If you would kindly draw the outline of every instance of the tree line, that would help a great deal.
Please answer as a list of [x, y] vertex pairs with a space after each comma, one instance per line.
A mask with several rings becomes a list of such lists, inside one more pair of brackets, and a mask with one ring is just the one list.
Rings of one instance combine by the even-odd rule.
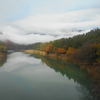
[[77, 35], [73, 37], [68, 38], [64, 38], [57, 40], [43, 43], [35, 44], [33, 44], [33, 49], [40, 50], [40, 51], [44, 51], [48, 54], [52, 53], [59, 54], [66, 54], [66, 56], [70, 55], [73, 56], [74, 59], [76, 53], [77, 55], [77, 60], [78, 58], [90, 63], [92, 63], [96, 61], [100, 61], [100, 29], [97, 28], [97, 29], [92, 30], [89, 32], [85, 34]]

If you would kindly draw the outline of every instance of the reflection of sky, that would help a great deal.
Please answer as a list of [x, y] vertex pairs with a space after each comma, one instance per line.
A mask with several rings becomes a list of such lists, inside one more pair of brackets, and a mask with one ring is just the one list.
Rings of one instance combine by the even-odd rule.
[[25, 67], [26, 65], [30, 66], [35, 65], [41, 63], [41, 60], [38, 60], [32, 57], [28, 57], [29, 55], [30, 54], [18, 53], [13, 53], [9, 55], [8, 56], [7, 62], [0, 68], [0, 71], [6, 71], [11, 72], [15, 70], [22, 68], [20, 67]]
[[[0, 68], [0, 71], [9, 72], [22, 76], [26, 77], [30, 79], [30, 78], [34, 78], [35, 80], [35, 77], [39, 78], [39, 82], [40, 80], [44, 81], [47, 77], [55, 76], [53, 75], [59, 75], [59, 77], [63, 77], [59, 74], [57, 72], [56, 74], [54, 70], [49, 68], [49, 67], [46, 66], [48, 65], [43, 64], [40, 59], [37, 59], [33, 57], [30, 57], [29, 54], [19, 53], [21, 52], [15, 52], [17, 53], [13, 53], [9, 55], [8, 56], [7, 62]], [[55, 77], [52, 77], [52, 79], [49, 78], [49, 80], [47, 78], [47, 81], [50, 81], [53, 80], [51, 81], [55, 80], [61, 82], [59, 81], [64, 82], [61, 80], [56, 80]], [[66, 79], [66, 76], [65, 77]]]
[[[31, 54], [20, 53], [22, 52], [15, 52], [17, 53], [13, 53], [9, 55], [8, 56], [7, 62], [0, 68], [0, 72], [6, 72], [11, 73], [18, 76], [22, 77], [28, 80], [39, 82], [41, 81], [42, 82], [52, 82], [50, 81], [54, 82], [57, 81], [55, 82], [60, 82], [61, 84], [65, 83], [65, 82], [67, 78], [66, 76], [63, 76], [63, 79], [62, 76], [60, 73], [54, 73], [56, 72], [52, 69], [48, 67], [47, 66], [46, 64], [42, 63], [40, 59], [37, 59], [33, 57], [29, 56]], [[72, 85], [74, 84], [74, 83], [73, 79], [71, 79], [71, 80], [66, 83]], [[59, 77], [59, 79], [57, 78], [54, 77]]]

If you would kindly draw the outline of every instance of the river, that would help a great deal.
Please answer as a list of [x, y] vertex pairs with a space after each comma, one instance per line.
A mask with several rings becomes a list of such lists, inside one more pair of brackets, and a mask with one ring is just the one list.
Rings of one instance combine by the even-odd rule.
[[79, 66], [69, 62], [58, 59], [53, 59], [46, 57], [41, 56], [36, 54], [32, 55], [33, 54], [28, 54], [21, 52], [14, 52], [9, 54], [8, 53], [7, 58], [6, 58], [1, 61], [0, 62], [0, 100], [97, 100], [95, 96], [92, 93], [92, 85], [90, 80], [88, 76], [86, 71], [79, 68]]

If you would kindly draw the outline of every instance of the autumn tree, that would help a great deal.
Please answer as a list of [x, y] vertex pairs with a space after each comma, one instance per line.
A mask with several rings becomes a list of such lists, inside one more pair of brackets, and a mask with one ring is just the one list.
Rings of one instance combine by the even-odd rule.
[[6, 52], [7, 52], [7, 49], [5, 45], [1, 43], [0, 44], [0, 58], [3, 58], [4, 57]]
[[53, 49], [52, 44], [50, 44], [45, 48], [45, 52], [49, 53], [52, 52], [52, 47]]
[[75, 48], [69, 47], [67, 51], [67, 54], [69, 54], [73, 53], [74, 49]]
[[59, 54], [65, 54], [66, 52], [67, 51], [63, 48], [58, 48], [57, 51]]
[[6, 46], [2, 45], [0, 45], [0, 52], [6, 52], [7, 49]]

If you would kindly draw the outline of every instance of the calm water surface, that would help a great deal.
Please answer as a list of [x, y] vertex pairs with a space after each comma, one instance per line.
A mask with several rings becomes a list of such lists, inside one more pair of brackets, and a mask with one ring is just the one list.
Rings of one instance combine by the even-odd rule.
[[15, 52], [10, 54], [6, 57], [8, 58], [1, 61], [0, 62], [0, 100], [97, 100], [93, 95], [91, 91], [92, 87], [86, 72], [85, 70], [81, 70], [78, 66], [73, 64], [69, 62], [64, 61], [57, 59], [52, 59], [45, 57], [37, 55], [34, 55], [26, 54], [22, 52]]

